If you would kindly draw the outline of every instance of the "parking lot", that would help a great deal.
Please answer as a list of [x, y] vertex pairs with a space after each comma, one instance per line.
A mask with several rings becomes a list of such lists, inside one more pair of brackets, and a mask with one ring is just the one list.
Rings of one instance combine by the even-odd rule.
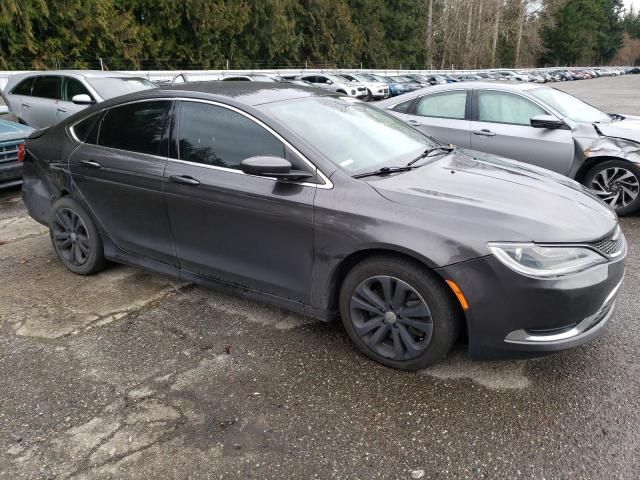
[[[339, 323], [327, 324], [125, 266], [114, 266], [94, 277], [72, 275], [55, 257], [46, 228], [29, 219], [17, 190], [0, 194], [0, 478], [230, 478], [477, 478], [637, 478], [640, 467], [640, 328], [638, 317], [640, 298], [640, 217], [634, 216], [621, 220], [629, 245], [626, 278], [614, 316], [602, 336], [584, 347], [535, 360], [500, 362], [474, 362], [467, 359], [461, 344], [444, 363], [417, 373], [405, 373], [380, 366], [357, 353]], [[609, 112], [640, 115], [640, 74], [554, 84]]]

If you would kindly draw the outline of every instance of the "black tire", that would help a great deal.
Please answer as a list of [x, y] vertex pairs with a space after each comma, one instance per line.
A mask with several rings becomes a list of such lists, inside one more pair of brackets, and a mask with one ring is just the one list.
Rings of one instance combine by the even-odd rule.
[[[341, 287], [339, 299], [340, 313], [345, 328], [352, 341], [361, 352], [372, 359], [387, 366], [408, 371], [423, 369], [440, 361], [446, 356], [459, 336], [462, 319], [461, 309], [444, 282], [431, 271], [410, 260], [391, 256], [377, 256], [365, 260], [354, 267], [347, 275]], [[360, 293], [370, 286], [369, 292], [384, 289], [381, 282], [377, 288], [375, 283], [388, 278], [397, 282], [392, 287], [394, 301], [399, 284], [405, 291], [407, 285], [414, 291], [408, 291], [401, 302], [387, 302], [402, 305], [372, 313], [358, 308], [363, 298]], [[428, 315], [420, 320], [422, 326], [416, 329], [418, 309], [422, 309], [420, 299], [426, 303]], [[404, 340], [407, 335], [420, 347], [412, 350]], [[380, 327], [363, 334], [370, 326], [381, 322]], [[417, 314], [402, 316], [410, 310]], [[397, 343], [401, 343], [401, 348], [396, 351]], [[392, 310], [391, 320], [386, 319]], [[430, 333], [426, 333], [430, 322]]]
[[96, 273], [104, 268], [106, 264], [102, 239], [91, 217], [81, 205], [69, 197], [62, 197], [54, 202], [51, 212], [51, 216], [49, 224], [50, 236], [54, 250], [67, 269], [79, 275], [90, 275]]
[[[584, 178], [583, 184], [590, 189], [604, 201], [614, 208], [618, 216], [625, 216], [634, 213], [640, 209], [640, 169], [637, 165], [625, 160], [612, 159], [601, 162], [597, 164], [589, 170]], [[614, 197], [617, 192], [618, 196]]]
[[362, 99], [366, 102], [368, 102], [372, 100], [373, 99], [373, 95], [371, 91], [368, 88], [367, 90], [367, 95]]

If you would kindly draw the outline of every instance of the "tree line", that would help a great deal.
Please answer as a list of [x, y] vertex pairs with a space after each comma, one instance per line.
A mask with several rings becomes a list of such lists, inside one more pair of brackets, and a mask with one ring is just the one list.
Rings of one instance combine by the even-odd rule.
[[626, 35], [631, 38], [640, 36], [640, 23], [623, 14], [622, 0], [180, 0], [1, 0], [0, 5], [0, 69], [69, 68], [149, 69], [296, 68], [308, 67], [418, 69], [521, 67], [540, 65], [590, 65], [608, 63], [623, 45]]

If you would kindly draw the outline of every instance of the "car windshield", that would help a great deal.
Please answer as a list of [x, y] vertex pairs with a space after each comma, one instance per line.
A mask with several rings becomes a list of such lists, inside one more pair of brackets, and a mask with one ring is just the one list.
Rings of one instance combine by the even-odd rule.
[[299, 136], [329, 160], [352, 175], [369, 171], [388, 166], [403, 166], [427, 149], [437, 146], [436, 142], [392, 116], [359, 101], [334, 97], [314, 97], [304, 99], [266, 104], [259, 107]]
[[607, 123], [611, 122], [611, 117], [607, 114], [571, 95], [553, 88], [543, 87], [529, 91], [533, 96], [550, 106], [564, 116], [576, 122], [587, 122], [592, 123], [594, 122]]
[[92, 86], [103, 99], [107, 99], [147, 89], [156, 88], [156, 85], [149, 81], [143, 78], [131, 77], [95, 77], [87, 79], [88, 83]]

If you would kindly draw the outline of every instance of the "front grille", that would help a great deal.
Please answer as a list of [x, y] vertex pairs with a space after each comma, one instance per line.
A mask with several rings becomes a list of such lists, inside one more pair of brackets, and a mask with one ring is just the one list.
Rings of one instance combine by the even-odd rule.
[[23, 141], [13, 141], [0, 144], [0, 163], [5, 163], [17, 161], [18, 145]]
[[596, 241], [588, 243], [589, 246], [607, 257], [615, 257], [621, 254], [624, 248], [625, 240], [619, 226], [617, 226], [615, 230], [610, 234]]
[[366, 88], [364, 87], [357, 87], [358, 91], [366, 91]]

